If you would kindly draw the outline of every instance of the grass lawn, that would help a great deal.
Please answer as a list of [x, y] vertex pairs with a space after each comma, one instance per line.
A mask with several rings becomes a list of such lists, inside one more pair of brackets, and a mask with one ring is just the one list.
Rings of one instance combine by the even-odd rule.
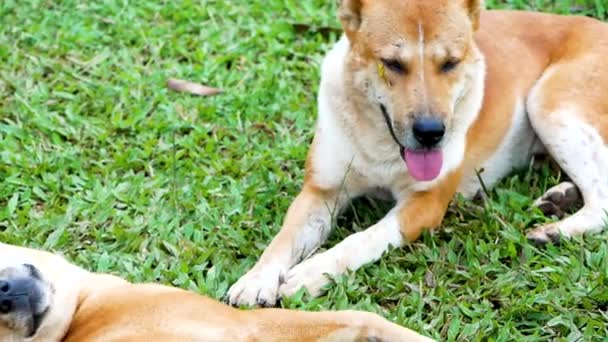
[[[91, 270], [114, 273], [134, 281], [158, 281], [222, 298], [230, 285], [250, 268], [279, 228], [286, 209], [302, 184], [304, 160], [316, 116], [315, 101], [321, 56], [337, 38], [334, 1], [311, 0], [219, 1], [93, 1], [1, 0], [0, 5], [0, 241], [62, 252], [72, 261]], [[538, 248], [527, 243], [524, 232], [534, 224], [551, 220], [528, 208], [533, 200], [561, 177], [545, 165], [538, 170], [523, 170], [495, 188], [485, 209], [471, 210], [472, 203], [456, 200], [441, 229], [404, 248], [390, 252], [381, 261], [337, 279], [325, 296], [312, 300], [300, 296], [283, 300], [284, 307], [312, 310], [357, 308], [377, 312], [393, 321], [442, 340], [549, 340], [605, 340], [608, 333], [608, 233], [576, 239], [559, 246]], [[341, 218], [328, 246], [378, 220], [390, 205], [362, 199]], [[608, 5], [605, 0], [576, 3], [565, 1], [487, 1], [491, 7], [535, 9], [563, 13], [572, 11], [604, 18]], [[209, 98], [194, 97], [165, 89], [167, 77], [183, 78], [223, 88], [225, 94]]]

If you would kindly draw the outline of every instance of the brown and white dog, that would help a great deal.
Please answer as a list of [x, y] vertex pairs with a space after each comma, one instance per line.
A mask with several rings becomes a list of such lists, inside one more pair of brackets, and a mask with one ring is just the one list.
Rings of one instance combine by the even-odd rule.
[[[475, 170], [484, 170], [481, 176], [485, 185], [491, 186], [514, 169], [524, 167], [535, 153], [546, 153], [556, 161], [572, 181], [551, 189], [537, 202], [541, 208], [559, 210], [582, 196], [584, 207], [570, 217], [536, 228], [527, 234], [530, 240], [545, 242], [588, 232], [599, 232], [604, 226], [608, 201], [608, 67], [608, 25], [591, 18], [508, 11], [484, 11], [482, 0], [340, 0], [339, 15], [345, 34], [324, 58], [318, 101], [319, 114], [314, 139], [309, 151], [303, 188], [288, 210], [283, 227], [264, 252], [257, 264], [228, 290], [231, 304], [272, 305], [280, 295], [291, 295], [304, 286], [313, 295], [319, 295], [328, 281], [326, 275], [335, 276], [376, 260], [391, 246], [401, 246], [418, 238], [423, 230], [439, 227], [455, 192], [471, 198], [481, 189]], [[384, 218], [366, 230], [354, 234], [327, 251], [310, 256], [327, 238], [331, 230], [332, 214], [343, 208], [353, 197], [376, 193], [380, 190], [390, 192], [397, 204]]]
[[90, 273], [53, 254], [0, 243], [0, 341], [38, 341], [42, 342], [71, 341], [270, 341], [433, 341], [412, 331], [392, 323], [372, 313], [355, 311], [307, 312], [277, 309], [264, 309], [241, 311], [194, 293], [175, 288], [151, 284], [132, 284], [111, 275]]

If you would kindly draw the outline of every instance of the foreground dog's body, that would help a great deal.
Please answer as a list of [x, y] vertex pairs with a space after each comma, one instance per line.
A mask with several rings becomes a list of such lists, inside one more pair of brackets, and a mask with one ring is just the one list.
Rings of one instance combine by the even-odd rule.
[[191, 292], [159, 285], [147, 284], [132, 284], [111, 275], [91, 273], [69, 263], [59, 256], [44, 252], [12, 246], [0, 243], [0, 340], [8, 342], [15, 341], [181, 341], [340, 341], [371, 340], [394, 341], [431, 341], [429, 339], [389, 322], [374, 314], [354, 311], [318, 312], [301, 312], [289, 310], [271, 309], [244, 311], [238, 310]]
[[[346, 34], [324, 59], [319, 97], [319, 116], [314, 139], [309, 153], [303, 189], [289, 209], [282, 229], [265, 251], [256, 266], [231, 288], [229, 295], [233, 304], [273, 304], [280, 294], [290, 295], [302, 287], [317, 296], [328, 281], [324, 274], [335, 276], [377, 259], [392, 245], [398, 246], [418, 238], [422, 231], [439, 225], [454, 194], [458, 192], [470, 197], [481, 189], [475, 171], [483, 169], [482, 177], [486, 185], [491, 186], [514, 169], [525, 166], [534, 154], [548, 152], [572, 180], [551, 190], [538, 202], [549, 207], [560, 206], [581, 195], [585, 205], [577, 213], [561, 221], [539, 227], [528, 234], [529, 238], [540, 242], [602, 229], [608, 202], [608, 150], [605, 145], [608, 134], [608, 68], [604, 62], [608, 52], [608, 25], [592, 19], [520, 12], [484, 12], [479, 0], [376, 0], [341, 0], [339, 13]], [[342, 208], [352, 197], [373, 193], [378, 189], [387, 190], [397, 201], [395, 208], [376, 224], [364, 231], [352, 235], [331, 249], [301, 262], [325, 241], [330, 231], [331, 215]]]

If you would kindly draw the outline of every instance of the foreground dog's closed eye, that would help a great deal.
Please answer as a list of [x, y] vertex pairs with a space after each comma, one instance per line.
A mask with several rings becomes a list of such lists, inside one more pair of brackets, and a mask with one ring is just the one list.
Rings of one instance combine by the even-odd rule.
[[90, 273], [69, 263], [60, 257], [36, 250], [21, 248], [0, 243], [0, 341], [38, 341], [42, 342], [71, 341], [251, 341], [430, 341], [430, 339], [392, 323], [374, 314], [356, 311], [309, 312], [275, 309], [240, 311], [194, 293], [174, 288], [150, 284], [132, 284], [113, 276]]
[[[423, 230], [438, 227], [454, 194], [458, 191], [468, 198], [474, 196], [481, 188], [476, 172], [482, 168], [484, 185], [491, 186], [514, 169], [527, 166], [533, 154], [546, 153], [553, 157], [572, 181], [552, 188], [536, 203], [544, 212], [562, 215], [570, 203], [584, 202], [583, 208], [573, 215], [555, 223], [538, 227], [528, 234], [530, 240], [543, 243], [578, 234], [601, 231], [605, 224], [605, 211], [608, 207], [608, 148], [608, 68], [604, 60], [608, 54], [608, 25], [593, 19], [524, 12], [482, 10], [483, 2], [479, 0], [432, 1], [422, 0], [340, 0], [338, 13], [346, 35], [329, 51], [323, 63], [319, 97], [319, 115], [313, 142], [309, 151], [303, 188], [290, 207], [281, 230], [265, 251], [259, 262], [230, 289], [229, 296], [232, 304], [273, 305], [279, 296], [292, 294], [304, 286], [313, 295], [319, 295], [328, 281], [326, 274], [335, 276], [380, 258], [390, 245], [399, 246], [418, 238]], [[371, 194], [378, 189], [390, 192], [396, 200], [396, 206], [381, 220], [366, 230], [352, 235], [333, 248], [304, 260], [326, 240], [331, 230], [332, 215], [340, 211], [353, 197]]]

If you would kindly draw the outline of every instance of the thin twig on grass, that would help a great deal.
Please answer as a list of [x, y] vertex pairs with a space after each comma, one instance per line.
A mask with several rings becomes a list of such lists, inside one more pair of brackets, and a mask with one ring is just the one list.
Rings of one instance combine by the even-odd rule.
[[206, 86], [196, 83], [184, 80], [170, 78], [167, 82], [167, 87], [175, 91], [182, 92], [186, 92], [194, 95], [203, 96], [211, 96], [219, 94], [223, 92], [221, 89]]

